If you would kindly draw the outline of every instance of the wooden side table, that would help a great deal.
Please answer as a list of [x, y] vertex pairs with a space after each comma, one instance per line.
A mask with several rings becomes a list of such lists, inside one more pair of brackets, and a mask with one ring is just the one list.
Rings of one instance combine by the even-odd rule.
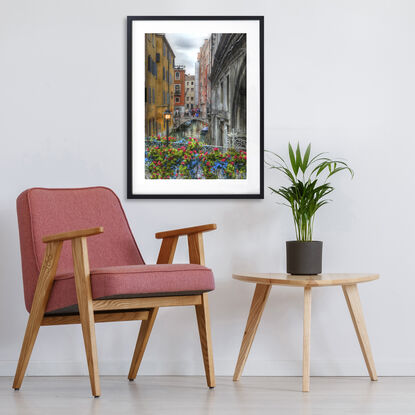
[[368, 336], [357, 286], [358, 283], [366, 282], [378, 279], [379, 274], [323, 274], [306, 276], [302, 275], [278, 274], [242, 273], [244, 274], [234, 274], [233, 278], [239, 280], [256, 284], [247, 322], [233, 379], [235, 381], [239, 380], [246, 362], [251, 346], [271, 289], [272, 285], [284, 285], [304, 288], [304, 311], [303, 334], [303, 391], [308, 393], [310, 385], [310, 334], [311, 312], [311, 287], [341, 286], [345, 297], [370, 377], [373, 381], [377, 380], [377, 376]]

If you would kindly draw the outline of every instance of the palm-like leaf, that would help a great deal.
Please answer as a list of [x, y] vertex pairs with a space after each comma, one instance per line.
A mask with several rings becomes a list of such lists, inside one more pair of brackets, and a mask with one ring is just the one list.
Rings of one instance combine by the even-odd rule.
[[[348, 171], [353, 178], [354, 173], [347, 163], [341, 160], [334, 160], [325, 156], [325, 153], [320, 153], [311, 158], [311, 144], [308, 145], [303, 155], [298, 143], [295, 152], [290, 142], [288, 146], [289, 164], [280, 155], [270, 152], [268, 152], [277, 158], [273, 163], [266, 162], [271, 169], [275, 169], [281, 172], [289, 179], [290, 185], [287, 187], [282, 186], [277, 189], [269, 187], [271, 191], [286, 200], [285, 205], [291, 208], [295, 225], [297, 239], [304, 241], [312, 240], [313, 225], [316, 212], [330, 201], [325, 197], [335, 189], [327, 181], [330, 177], [344, 170]], [[302, 176], [302, 180], [298, 179], [298, 174], [301, 170]], [[322, 176], [327, 173], [325, 180]]]

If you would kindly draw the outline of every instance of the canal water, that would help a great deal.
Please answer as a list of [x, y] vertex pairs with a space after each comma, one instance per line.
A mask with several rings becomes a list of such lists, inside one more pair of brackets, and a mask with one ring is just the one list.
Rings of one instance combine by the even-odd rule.
[[196, 138], [199, 140], [206, 142], [208, 134], [209, 134], [208, 129], [208, 125], [207, 123], [197, 119], [191, 119], [183, 123], [176, 129], [172, 131], [171, 135], [179, 139], [187, 138], [189, 137]]

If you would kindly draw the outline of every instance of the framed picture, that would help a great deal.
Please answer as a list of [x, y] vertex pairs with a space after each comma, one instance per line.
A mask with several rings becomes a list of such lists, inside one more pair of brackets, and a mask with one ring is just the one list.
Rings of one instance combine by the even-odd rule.
[[128, 198], [263, 198], [264, 108], [263, 88], [264, 76], [264, 38], [263, 17], [251, 16], [172, 16], [166, 17], [128, 16], [128, 48], [128, 119], [127, 172]]

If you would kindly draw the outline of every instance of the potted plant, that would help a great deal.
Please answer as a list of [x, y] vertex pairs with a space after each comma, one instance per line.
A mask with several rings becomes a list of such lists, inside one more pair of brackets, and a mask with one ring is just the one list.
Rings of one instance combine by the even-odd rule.
[[303, 154], [298, 143], [295, 152], [290, 143], [288, 147], [289, 159], [288, 163], [280, 155], [270, 152], [276, 159], [272, 162], [267, 162], [268, 166], [283, 173], [290, 182], [289, 186], [282, 186], [277, 189], [270, 187], [271, 191], [285, 199], [286, 203], [282, 203], [291, 209], [295, 225], [296, 241], [286, 241], [287, 267], [287, 273], [299, 275], [310, 275], [322, 273], [322, 241], [316, 241], [312, 239], [315, 215], [318, 210], [330, 201], [327, 197], [334, 189], [327, 179], [342, 171], [348, 171], [353, 178], [353, 172], [346, 162], [328, 158], [325, 153], [320, 153], [313, 157], [311, 155], [311, 145], [310, 143]]

